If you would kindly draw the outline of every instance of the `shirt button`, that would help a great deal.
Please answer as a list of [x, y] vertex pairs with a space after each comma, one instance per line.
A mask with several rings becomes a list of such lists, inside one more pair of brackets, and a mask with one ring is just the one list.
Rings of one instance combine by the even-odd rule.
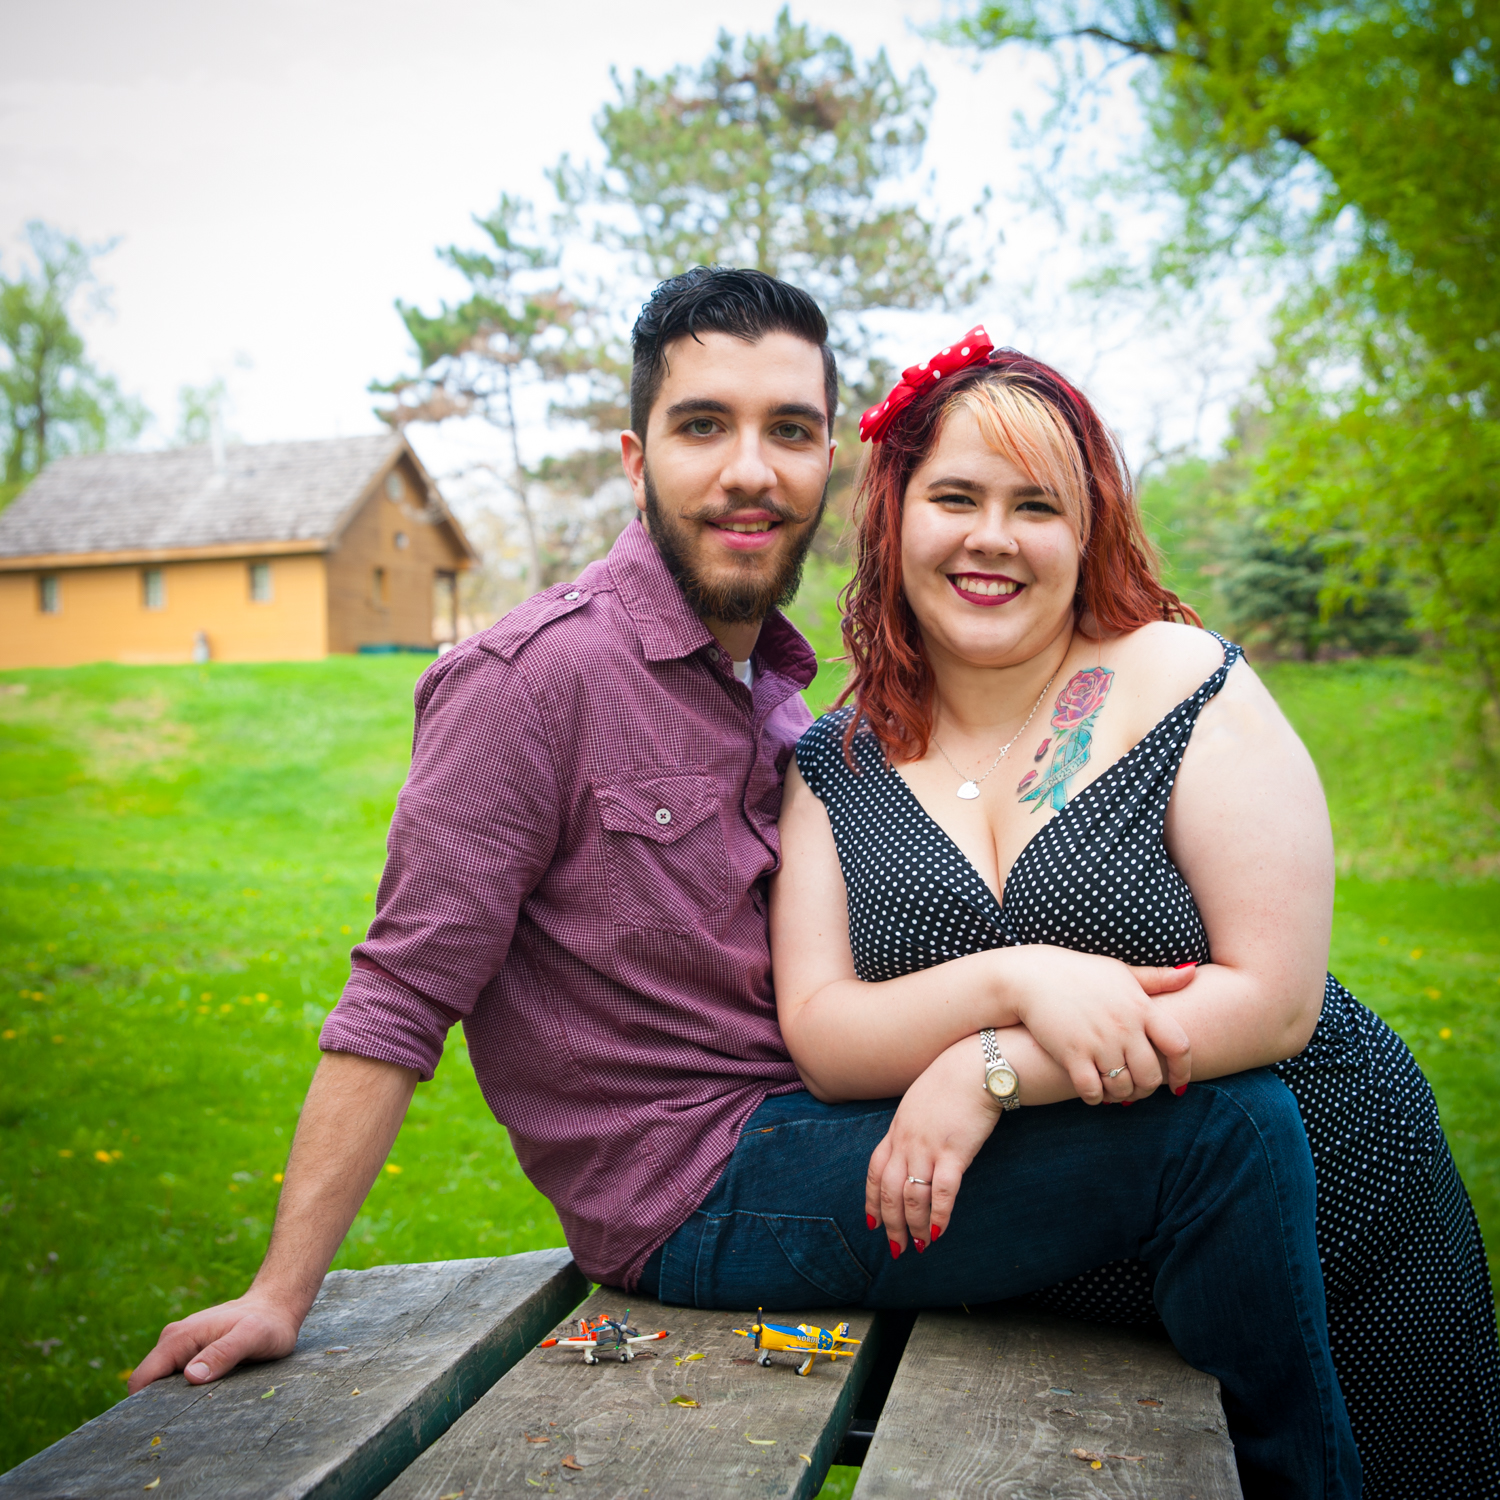
[[665, 826], [670, 823], [672, 819], [672, 815], [669, 809], [663, 807], [658, 809], [655, 814], [655, 819], [659, 825]]
[[563, 596], [564, 600], [569, 602], [574, 601], [580, 598], [580, 591], [573, 590], [568, 592]]

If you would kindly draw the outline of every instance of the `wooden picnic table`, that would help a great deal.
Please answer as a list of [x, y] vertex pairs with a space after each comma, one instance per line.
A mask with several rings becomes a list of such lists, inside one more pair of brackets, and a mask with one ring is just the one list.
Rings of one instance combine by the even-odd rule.
[[[853, 1359], [818, 1360], [805, 1378], [785, 1353], [763, 1368], [736, 1328], [749, 1328], [756, 1314], [683, 1309], [589, 1285], [564, 1251], [331, 1273], [288, 1359], [241, 1369], [211, 1386], [190, 1386], [179, 1376], [156, 1382], [0, 1477], [0, 1500], [178, 1500], [211, 1497], [263, 1500], [474, 1500], [545, 1493], [670, 1500], [720, 1496], [815, 1497], [833, 1462], [862, 1464], [854, 1500], [1066, 1497], [1070, 1500], [1227, 1500], [1241, 1496], [1215, 1379], [1189, 1368], [1163, 1338], [1006, 1307], [906, 1314], [811, 1308], [769, 1318], [828, 1327], [845, 1320], [861, 1343]], [[636, 1328], [669, 1330], [667, 1340], [638, 1347], [634, 1360], [585, 1365], [577, 1351], [536, 1346], [578, 1316], [619, 1315], [628, 1306]]]

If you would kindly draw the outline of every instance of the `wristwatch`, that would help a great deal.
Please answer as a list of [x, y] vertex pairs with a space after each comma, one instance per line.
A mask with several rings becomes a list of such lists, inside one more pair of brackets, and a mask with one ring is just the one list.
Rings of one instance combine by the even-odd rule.
[[998, 1045], [996, 1033], [993, 1028], [984, 1028], [980, 1034], [985, 1056], [985, 1068], [984, 1087], [1003, 1112], [1020, 1108], [1018, 1075], [1001, 1054]]

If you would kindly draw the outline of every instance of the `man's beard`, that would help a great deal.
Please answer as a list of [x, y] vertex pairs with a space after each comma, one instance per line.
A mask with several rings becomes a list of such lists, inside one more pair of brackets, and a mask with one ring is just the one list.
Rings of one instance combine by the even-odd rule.
[[[697, 616], [729, 624], [745, 624], [763, 619], [770, 611], [791, 604], [800, 586], [805, 559], [826, 507], [827, 485], [819, 502], [817, 514], [771, 576], [715, 579], [702, 578], [684, 552], [676, 522], [665, 517], [648, 466], [643, 474], [649, 532], [667, 568]], [[797, 522], [795, 513], [761, 498], [755, 508], [771, 511], [784, 524]]]

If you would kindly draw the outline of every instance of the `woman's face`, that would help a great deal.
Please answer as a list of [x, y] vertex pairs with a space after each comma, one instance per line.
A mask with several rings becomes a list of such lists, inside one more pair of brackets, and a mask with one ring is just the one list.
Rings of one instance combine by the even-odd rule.
[[987, 443], [973, 414], [961, 407], [947, 419], [929, 456], [912, 474], [905, 495], [902, 535], [903, 590], [921, 629], [931, 658], [946, 656], [977, 666], [1009, 666], [1028, 660], [1052, 642], [1070, 618], [1079, 573], [1080, 549], [1076, 529], [1059, 502]]

